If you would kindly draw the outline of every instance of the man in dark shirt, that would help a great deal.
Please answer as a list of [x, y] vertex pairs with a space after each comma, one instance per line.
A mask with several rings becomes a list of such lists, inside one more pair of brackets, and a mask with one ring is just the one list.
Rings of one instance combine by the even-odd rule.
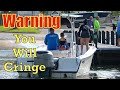
[[87, 23], [87, 25], [91, 28], [95, 27], [94, 26], [94, 20], [92, 16], [90, 16], [90, 18]]
[[[94, 28], [94, 20], [92, 16], [91, 15], [88, 21], [87, 20], [87, 24], [91, 30], [92, 29]], [[91, 35], [90, 38], [90, 42], [93, 42], [93, 33], [92, 32], [94, 31], [90, 30]]]

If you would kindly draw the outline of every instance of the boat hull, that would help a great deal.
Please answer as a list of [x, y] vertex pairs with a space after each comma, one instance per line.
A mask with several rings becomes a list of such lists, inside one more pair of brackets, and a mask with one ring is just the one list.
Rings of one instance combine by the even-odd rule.
[[78, 77], [82, 77], [87, 75], [88, 77], [89, 73], [91, 64], [93, 56], [94, 55], [91, 56], [86, 58], [82, 60], [81, 59], [80, 66], [81, 67], [79, 67], [77, 72], [66, 72], [68, 71], [60, 72], [62, 71], [58, 72], [53, 72], [52, 74], [52, 78], [55, 79], [77, 79]]
[[[83, 55], [81, 55], [77, 57], [69, 57], [65, 58], [65, 57], [58, 58], [58, 66], [57, 70], [52, 69], [54, 70], [50, 71], [52, 72], [51, 74], [51, 78], [54, 79], [75, 79], [80, 76], [83, 76], [89, 74], [90, 68], [92, 61], [93, 56], [96, 50], [96, 48], [94, 47], [90, 47], [90, 49]], [[26, 65], [29, 64], [30, 66], [34, 65], [34, 62], [27, 62], [30, 61], [34, 61], [34, 58], [28, 58], [22, 57], [24, 58], [18, 58], [17, 64], [19, 65], [20, 63], [21, 62]], [[39, 78], [39, 75], [38, 74], [34, 75], [33, 76], [32, 72], [19, 72], [19, 76], [21, 77], [28, 78], [28, 77], [35, 78]]]
[[[52, 74], [52, 78], [61, 79], [75, 79], [79, 77], [82, 77], [87, 75], [88, 77], [90, 69], [94, 53], [95, 53], [96, 49], [95, 47], [91, 47], [88, 51], [89, 52], [84, 53], [86, 54], [80, 56], [75, 59], [76, 58], [72, 59], [74, 58], [69, 58], [63, 59], [63, 62], [61, 58], [62, 63], [59, 63], [63, 65], [61, 66], [59, 70], [59, 67], [58, 70], [54, 70]], [[76, 68], [74, 67], [77, 66]], [[65, 61], [66, 59], [66, 63]], [[62, 70], [60, 69], [62, 68]]]

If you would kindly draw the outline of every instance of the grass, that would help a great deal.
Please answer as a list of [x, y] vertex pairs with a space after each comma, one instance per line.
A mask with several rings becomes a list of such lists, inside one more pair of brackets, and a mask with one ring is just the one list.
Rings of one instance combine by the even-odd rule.
[[34, 33], [39, 34], [40, 32], [41, 31], [35, 28], [19, 28], [13, 29], [9, 28], [5, 28], [2, 26], [0, 26], [0, 32], [11, 33]]

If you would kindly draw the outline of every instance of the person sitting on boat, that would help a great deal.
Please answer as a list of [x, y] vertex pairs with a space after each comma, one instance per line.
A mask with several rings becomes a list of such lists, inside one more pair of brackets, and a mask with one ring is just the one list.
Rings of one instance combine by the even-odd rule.
[[51, 27], [49, 31], [51, 32], [45, 36], [45, 38], [44, 43], [47, 45], [47, 49], [50, 50], [58, 50], [59, 41], [59, 37], [58, 34], [54, 33], [54, 29], [52, 28]]
[[60, 36], [61, 38], [59, 40], [59, 50], [67, 50], [68, 48], [67, 41], [64, 36], [64, 33], [61, 33]]
[[85, 19], [83, 23], [84, 24], [80, 26], [79, 30], [78, 35], [80, 38], [81, 50], [81, 54], [83, 54], [83, 46], [85, 43], [86, 47], [86, 52], [89, 48], [89, 44], [90, 38], [90, 29], [88, 25], [87, 24], [87, 19]]

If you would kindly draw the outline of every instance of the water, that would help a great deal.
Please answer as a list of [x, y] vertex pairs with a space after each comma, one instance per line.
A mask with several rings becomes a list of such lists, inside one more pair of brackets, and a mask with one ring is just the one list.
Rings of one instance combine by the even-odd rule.
[[[77, 78], [78, 79], [120, 79], [120, 65], [104, 65], [100, 66], [92, 66], [90, 72], [90, 74], [89, 75], [85, 75]], [[1, 56], [4, 55], [2, 56], [4, 56], [2, 59], [2, 57], [0, 59], [0, 79], [18, 79], [19, 77], [18, 73], [16, 72], [6, 72], [3, 67], [4, 62], [11, 61], [16, 62], [17, 59], [15, 58], [11, 58], [12, 55], [13, 57], [12, 52], [13, 51], [8, 50], [7, 53], [5, 49], [5, 52], [3, 49], [0, 53]], [[10, 58], [6, 58], [5, 59], [5, 54], [7, 57], [8, 57]]]
[[[83, 77], [78, 77], [78, 79], [120, 79], [120, 65], [106, 65], [102, 66], [96, 66], [92, 67], [89, 75], [81, 76]], [[19, 79], [19, 76], [17, 72], [7, 72], [4, 70], [3, 69], [3, 63], [10, 60], [11, 62], [13, 59], [13, 62], [16, 61], [16, 58], [11, 58], [11, 57], [15, 56], [12, 54], [12, 50], [7, 50], [7, 53], [6, 50], [1, 50], [0, 53], [0, 79]], [[3, 57], [7, 57], [6, 56], [10, 58], [5, 58]]]
[[120, 65], [106, 65], [102, 66], [96, 66], [91, 68], [90, 74], [90, 78], [95, 79], [120, 79]]
[[[90, 74], [88, 75], [81, 76], [76, 79], [120, 79], [120, 66], [116, 66], [110, 65], [108, 66], [100, 66], [92, 68], [91, 69]], [[24, 78], [19, 78], [19, 74], [16, 72], [7, 72], [4, 70], [3, 69], [3, 65], [0, 65], [0, 79], [22, 79]]]

